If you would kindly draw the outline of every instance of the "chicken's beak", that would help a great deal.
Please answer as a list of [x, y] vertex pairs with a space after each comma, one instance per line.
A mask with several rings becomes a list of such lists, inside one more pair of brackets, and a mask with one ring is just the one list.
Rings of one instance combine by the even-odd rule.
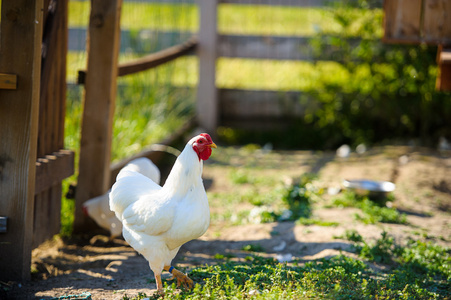
[[208, 147], [213, 148], [217, 148], [217, 145], [213, 142], [209, 145], [208, 146]]

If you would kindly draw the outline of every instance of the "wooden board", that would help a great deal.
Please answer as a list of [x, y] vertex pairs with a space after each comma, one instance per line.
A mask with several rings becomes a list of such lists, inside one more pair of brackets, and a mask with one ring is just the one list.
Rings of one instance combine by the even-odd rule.
[[436, 89], [440, 91], [451, 91], [451, 48], [444, 48], [443, 46], [439, 46], [437, 57], [437, 63], [439, 67], [439, 73], [436, 80]]
[[0, 74], [0, 89], [16, 89], [17, 83], [17, 75], [11, 74]]
[[200, 3], [200, 22], [198, 51], [199, 65], [199, 74], [197, 98], [196, 114], [198, 118], [197, 123], [208, 132], [213, 135], [216, 130], [218, 122], [218, 99], [216, 87], [216, 70], [217, 48], [217, 1], [203, 0]]
[[88, 45], [88, 68], [85, 86], [84, 109], [82, 123], [82, 131], [80, 151], [79, 172], [76, 196], [74, 231], [79, 232], [89, 230], [94, 224], [90, 219], [84, 216], [82, 208], [83, 203], [89, 199], [105, 193], [109, 189], [112, 131], [116, 93], [116, 82], [118, 70], [118, 62], [120, 27], [120, 16], [122, 0], [92, 0], [91, 5]]
[[48, 155], [46, 155], [37, 159], [36, 166], [36, 175], [35, 194], [39, 194], [57, 184], [74, 173], [74, 152], [69, 150], [61, 150]]
[[282, 128], [287, 125], [294, 119], [303, 117], [307, 106], [312, 105], [313, 101], [308, 100], [301, 102], [301, 92], [295, 91], [286, 91], [282, 93], [278, 91], [260, 90], [219, 89], [220, 119], [220, 125], [250, 129], [271, 129]]
[[451, 44], [451, 1], [447, 0], [424, 0], [424, 15], [423, 36], [425, 41], [429, 43], [440, 44]]
[[[197, 38], [191, 38], [191, 39], [181, 44], [170, 47], [165, 49], [125, 63], [118, 65], [118, 76], [123, 76], [140, 72], [159, 66], [170, 61], [174, 60], [179, 57], [193, 53], [197, 46]], [[78, 84], [84, 84], [86, 77], [86, 71], [81, 69], [78, 73]]]
[[383, 40], [386, 42], [401, 43], [418, 43], [421, 39], [421, 20], [422, 0], [384, 0], [384, 10], [385, 14], [384, 19], [384, 36]]
[[2, 216], [8, 217], [8, 225], [7, 232], [0, 234], [0, 281], [22, 281], [30, 278], [30, 270], [33, 224], [33, 202], [35, 183], [35, 167], [37, 148], [41, 56], [42, 29], [43, 25], [43, 0], [32, 1], [22, 0], [2, 0], [1, 5], [0, 65], [0, 73], [17, 74], [18, 81], [16, 90], [0, 90], [0, 189], [1, 193], [0, 210]]
[[66, 63], [68, 34], [67, 25], [68, 0], [53, 1], [51, 6], [49, 0], [45, 0], [45, 18], [43, 36], [40, 99], [38, 140], [35, 194], [34, 205], [33, 248], [60, 232], [61, 204], [62, 193], [61, 181], [74, 173], [74, 160], [73, 153], [65, 150], [60, 151], [64, 146], [64, 123], [66, 108]]

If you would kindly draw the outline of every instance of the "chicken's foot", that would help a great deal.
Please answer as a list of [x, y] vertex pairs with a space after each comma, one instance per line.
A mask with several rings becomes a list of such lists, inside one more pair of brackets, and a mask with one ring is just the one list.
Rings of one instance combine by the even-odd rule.
[[182, 284], [184, 288], [188, 288], [192, 289], [194, 285], [194, 283], [187, 275], [180, 271], [170, 266], [165, 266], [164, 269], [172, 274], [172, 278], [168, 279], [169, 280], [177, 279], [177, 287], [180, 287]]

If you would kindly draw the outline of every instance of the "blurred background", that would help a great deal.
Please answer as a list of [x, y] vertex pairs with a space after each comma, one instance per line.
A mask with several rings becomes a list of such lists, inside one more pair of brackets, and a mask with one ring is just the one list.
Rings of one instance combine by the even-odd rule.
[[[318, 149], [335, 149], [344, 143], [354, 146], [363, 143], [369, 145], [385, 143], [426, 145], [436, 147], [441, 138], [451, 139], [451, 94], [435, 90], [438, 68], [436, 63], [437, 45], [422, 43], [383, 43], [384, 27], [383, 1], [328, 1], [262, 0], [258, 1], [224, 1], [217, 6], [218, 58], [216, 64], [216, 85], [218, 89], [219, 117], [217, 133], [222, 141], [231, 144], [238, 144], [244, 141], [264, 144], [270, 142], [277, 148]], [[198, 78], [198, 59], [196, 55], [188, 55], [151, 70], [118, 78], [117, 106], [114, 125], [113, 160], [117, 161], [166, 136], [194, 116]], [[126, 1], [122, 4], [120, 62], [126, 62], [186, 41], [199, 31], [199, 6], [192, 0], [150, 1]], [[86, 68], [86, 30], [89, 19], [89, 1], [69, 1], [68, 102], [66, 124], [66, 146], [71, 149], [78, 149], [82, 87], [76, 84], [78, 70]]]

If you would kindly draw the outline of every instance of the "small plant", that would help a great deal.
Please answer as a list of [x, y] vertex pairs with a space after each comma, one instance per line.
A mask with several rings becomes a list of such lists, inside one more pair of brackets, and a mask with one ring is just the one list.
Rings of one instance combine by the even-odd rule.
[[292, 213], [287, 220], [296, 220], [300, 218], [309, 218], [311, 215], [311, 202], [317, 199], [321, 192], [316, 186], [312, 183], [317, 176], [313, 174], [305, 174], [300, 178], [299, 183], [285, 188], [282, 192], [282, 199], [284, 203], [288, 205], [289, 209]]
[[338, 236], [333, 237], [339, 239], [344, 239], [358, 243], [359, 242], [363, 242], [363, 237], [355, 230], [346, 230], [343, 236]]
[[405, 214], [401, 213], [394, 208], [390, 208], [378, 203], [371, 200], [366, 196], [361, 196], [351, 191], [347, 191], [341, 195], [333, 200], [333, 206], [344, 207], [354, 207], [359, 208], [363, 211], [363, 215], [359, 214], [355, 214], [355, 218], [360, 221], [367, 224], [375, 224], [380, 222], [384, 223], [407, 224], [407, 219]]
[[265, 250], [261, 245], [257, 244], [249, 244], [242, 247], [241, 250], [245, 251], [254, 252], [265, 252]]
[[360, 207], [365, 214], [362, 216], [358, 214], [355, 215], [356, 219], [361, 221], [367, 224], [375, 224], [379, 222], [386, 223], [405, 224], [407, 223], [407, 219], [405, 214], [399, 213], [396, 209], [392, 208], [386, 207], [381, 206], [372, 201], [365, 197], [359, 204], [359, 209]]
[[381, 238], [377, 240], [374, 244], [367, 244], [365, 241], [362, 246], [356, 246], [357, 251], [360, 257], [373, 261], [380, 263], [388, 264], [393, 262], [392, 257], [394, 253], [394, 239], [385, 232], [381, 232]]

